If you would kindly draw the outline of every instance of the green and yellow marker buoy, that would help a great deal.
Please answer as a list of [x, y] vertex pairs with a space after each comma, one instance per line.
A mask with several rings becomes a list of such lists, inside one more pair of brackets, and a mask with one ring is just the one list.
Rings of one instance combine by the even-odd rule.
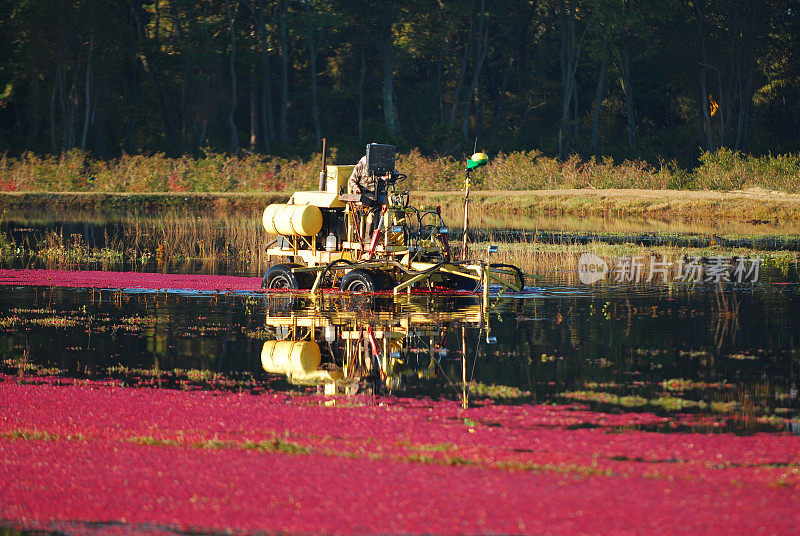
[[484, 153], [474, 153], [467, 162], [467, 170], [471, 170], [480, 167], [485, 166], [489, 160], [488, 156]]
[[462, 258], [464, 259], [468, 258], [468, 233], [467, 235], [469, 221], [468, 217], [469, 207], [470, 183], [470, 172], [474, 169], [487, 165], [489, 159], [487, 154], [475, 152], [467, 162], [465, 182], [464, 220], [463, 238], [462, 247]]

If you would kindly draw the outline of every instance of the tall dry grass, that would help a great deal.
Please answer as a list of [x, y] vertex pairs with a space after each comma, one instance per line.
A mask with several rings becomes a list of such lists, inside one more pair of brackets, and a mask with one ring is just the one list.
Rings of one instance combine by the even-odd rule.
[[[178, 192], [240, 192], [289, 191], [315, 188], [322, 157], [318, 154], [306, 160], [257, 155], [237, 157], [211, 153], [200, 158], [184, 157], [170, 158], [162, 154], [146, 155], [126, 155], [110, 160], [97, 160], [75, 149], [58, 156], [41, 156], [28, 153], [19, 158], [0, 155], [0, 191]], [[671, 163], [655, 166], [639, 161], [614, 162], [608, 158], [583, 160], [576, 155], [562, 161], [535, 150], [497, 154], [486, 168], [479, 169], [472, 174], [472, 189], [497, 190], [521, 190], [579, 188], [701, 189], [724, 190], [757, 187], [788, 192], [800, 192], [800, 154], [752, 156], [722, 149], [701, 154], [698, 167], [687, 171]], [[464, 163], [451, 157], [424, 156], [417, 149], [397, 156], [397, 168], [409, 176], [403, 187], [415, 190], [460, 190], [464, 184]], [[337, 162], [334, 150], [328, 162]]]
[[107, 229], [104, 238], [105, 247], [101, 248], [87, 244], [81, 234], [66, 235], [61, 231], [50, 231], [35, 243], [11, 244], [9, 255], [17, 250], [40, 257], [48, 267], [69, 268], [81, 267], [91, 263], [98, 264], [124, 263], [131, 266], [145, 265], [176, 266], [189, 262], [224, 263], [243, 272], [263, 273], [268, 266], [265, 248], [269, 238], [259, 221], [244, 217], [230, 217], [218, 219], [170, 213], [148, 218], [133, 218], [123, 223], [119, 230]]

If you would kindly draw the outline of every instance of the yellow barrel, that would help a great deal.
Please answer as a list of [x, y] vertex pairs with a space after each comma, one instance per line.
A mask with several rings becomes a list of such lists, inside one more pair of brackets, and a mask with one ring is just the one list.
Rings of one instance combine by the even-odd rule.
[[322, 229], [322, 213], [318, 207], [309, 205], [270, 204], [263, 213], [263, 226], [269, 233], [287, 236], [291, 235], [308, 236], [316, 235]]
[[261, 357], [262, 367], [266, 372], [284, 374], [307, 373], [318, 369], [321, 362], [321, 352], [318, 344], [310, 341], [266, 341], [263, 346]]

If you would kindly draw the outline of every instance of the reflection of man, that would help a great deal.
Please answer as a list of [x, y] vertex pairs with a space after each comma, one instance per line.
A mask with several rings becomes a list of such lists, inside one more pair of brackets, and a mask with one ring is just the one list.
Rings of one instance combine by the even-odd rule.
[[[367, 163], [367, 155], [362, 157], [354, 168], [348, 182], [350, 192], [356, 194], [362, 194], [376, 199], [368, 213], [366, 220], [365, 236], [370, 236], [374, 228], [374, 223], [379, 214], [381, 202], [377, 195], [379, 178], [374, 174], [369, 173]], [[387, 172], [382, 178], [387, 180], [391, 178], [391, 172]]]

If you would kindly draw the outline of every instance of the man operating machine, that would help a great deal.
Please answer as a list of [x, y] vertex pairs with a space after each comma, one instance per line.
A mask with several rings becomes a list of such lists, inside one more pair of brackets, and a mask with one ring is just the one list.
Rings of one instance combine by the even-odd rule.
[[366, 153], [355, 166], [348, 182], [349, 189], [352, 194], [360, 194], [367, 197], [366, 202], [370, 208], [366, 218], [365, 236], [370, 236], [374, 230], [376, 220], [379, 215], [381, 206], [385, 200], [386, 193], [380, 181], [390, 181], [397, 172], [394, 168], [395, 162], [395, 147], [391, 145], [375, 144], [367, 144]]

